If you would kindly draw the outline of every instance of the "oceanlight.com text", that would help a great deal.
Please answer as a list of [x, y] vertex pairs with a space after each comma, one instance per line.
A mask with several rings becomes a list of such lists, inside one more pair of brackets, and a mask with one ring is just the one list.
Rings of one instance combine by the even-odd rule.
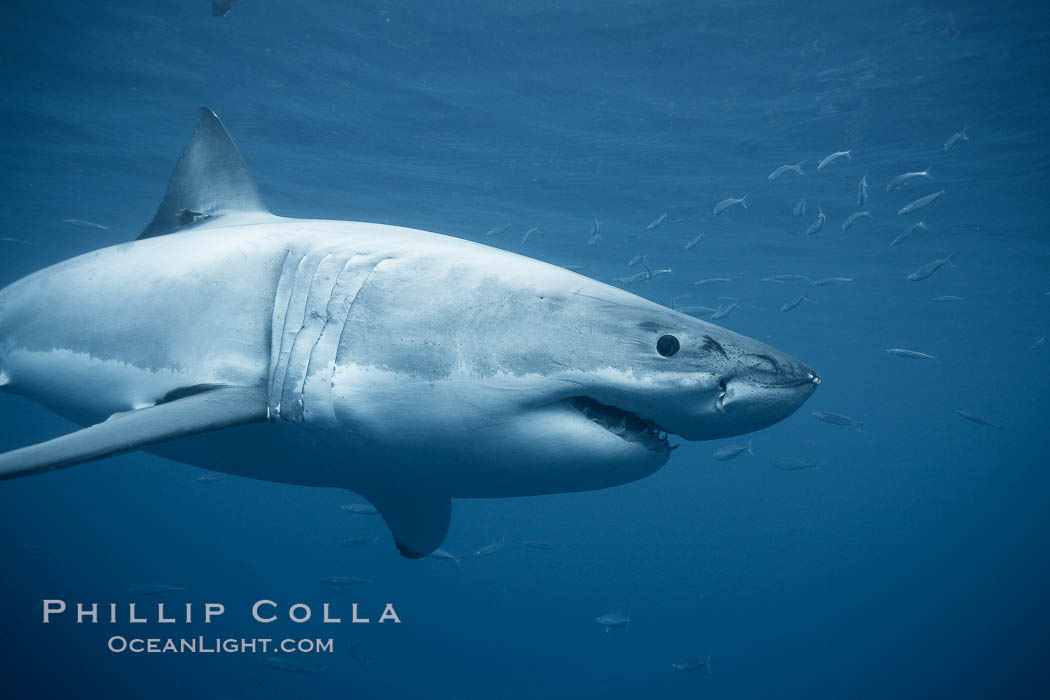
[[261, 653], [272, 653], [276, 652], [288, 654], [334, 653], [334, 639], [289, 639], [275, 640], [271, 638], [220, 638], [212, 637], [158, 638], [127, 638], [118, 635], [108, 638], [107, 647], [113, 653]]

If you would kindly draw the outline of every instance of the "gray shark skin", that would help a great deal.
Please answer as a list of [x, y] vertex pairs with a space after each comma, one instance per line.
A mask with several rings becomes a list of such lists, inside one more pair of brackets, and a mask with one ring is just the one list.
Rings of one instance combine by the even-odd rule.
[[37, 473], [139, 449], [207, 469], [277, 482], [350, 489], [363, 495], [381, 511], [403, 556], [419, 558], [439, 548], [449, 525], [452, 498], [520, 496], [601, 489], [641, 479], [661, 468], [672, 452], [667, 433], [691, 440], [723, 438], [759, 430], [793, 414], [821, 381], [812, 369], [769, 346], [553, 265], [468, 241], [423, 231], [359, 222], [290, 219], [269, 214], [239, 153], [213, 111], [201, 109], [199, 126], [177, 167], [156, 216], [138, 240], [89, 253], [37, 272], [0, 290], [0, 389], [26, 396], [85, 428], [50, 441], [0, 454], [0, 480]]

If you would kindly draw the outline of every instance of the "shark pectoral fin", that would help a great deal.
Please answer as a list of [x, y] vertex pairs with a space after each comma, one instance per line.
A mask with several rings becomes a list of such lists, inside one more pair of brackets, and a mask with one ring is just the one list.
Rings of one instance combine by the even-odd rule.
[[200, 433], [248, 423], [266, 421], [267, 401], [264, 388], [217, 387], [212, 389], [145, 408], [113, 415], [106, 421], [48, 441], [0, 454], [0, 481], [67, 467]]
[[441, 545], [447, 534], [451, 517], [451, 500], [447, 497], [417, 492], [396, 491], [380, 495], [372, 494], [364, 494], [380, 513], [390, 530], [401, 555], [407, 558], [416, 559], [429, 555]]
[[228, 213], [269, 213], [262, 199], [256, 184], [242, 157], [228, 133], [213, 111], [203, 106], [199, 112], [198, 126], [171, 177], [163, 200], [150, 224], [139, 236], [138, 240], [169, 234]]

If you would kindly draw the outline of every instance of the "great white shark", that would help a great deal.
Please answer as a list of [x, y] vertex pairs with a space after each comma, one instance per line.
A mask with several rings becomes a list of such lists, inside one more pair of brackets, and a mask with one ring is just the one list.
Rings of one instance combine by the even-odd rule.
[[0, 291], [0, 389], [31, 398], [84, 429], [0, 455], [0, 478], [7, 479], [65, 467], [139, 449], [199, 467], [276, 482], [350, 489], [370, 500], [382, 514], [402, 555], [415, 559], [434, 552], [448, 532], [452, 498], [507, 497], [593, 490], [639, 480], [664, 466], [672, 452], [668, 433], [693, 441], [728, 437], [760, 430], [791, 415], [816, 390], [820, 377], [803, 363], [767, 345], [562, 268], [462, 239], [389, 225], [278, 217], [267, 210], [246, 164], [214, 112], [202, 107], [197, 128], [178, 164], [155, 217], [137, 240], [88, 253], [31, 274]]

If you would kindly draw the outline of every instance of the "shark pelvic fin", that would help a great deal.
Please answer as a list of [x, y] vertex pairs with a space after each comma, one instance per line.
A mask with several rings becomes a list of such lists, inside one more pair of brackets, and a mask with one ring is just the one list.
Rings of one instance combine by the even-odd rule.
[[268, 213], [255, 182], [242, 157], [225, 128], [212, 110], [202, 106], [197, 128], [170, 178], [166, 193], [152, 221], [138, 238], [139, 240], [173, 233], [228, 213]]
[[382, 516], [393, 536], [396, 545], [402, 556], [411, 559], [417, 559], [429, 555], [441, 545], [447, 534], [451, 518], [451, 500], [446, 497], [429, 494], [398, 491], [380, 495], [366, 495]]
[[103, 422], [51, 440], [0, 454], [0, 481], [67, 467], [200, 433], [238, 425], [266, 421], [267, 405], [265, 390], [261, 388], [231, 387], [219, 387], [141, 409], [115, 414]]

